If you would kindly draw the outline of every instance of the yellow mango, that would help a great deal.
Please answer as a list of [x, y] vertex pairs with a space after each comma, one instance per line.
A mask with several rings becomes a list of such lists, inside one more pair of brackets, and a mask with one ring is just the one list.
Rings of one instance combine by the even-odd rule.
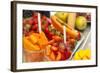
[[83, 58], [85, 54], [84, 50], [82, 49], [81, 49], [78, 51], [80, 58]]
[[83, 60], [87, 60], [89, 59], [85, 56], [81, 59]]
[[48, 38], [47, 40], [46, 36], [44, 32], [41, 32], [39, 35], [38, 44], [40, 45], [44, 45], [48, 43]]
[[29, 37], [30, 41], [34, 44], [38, 42], [37, 37], [33, 35], [30, 35]]
[[23, 45], [24, 49], [32, 51], [36, 51], [40, 50], [40, 47], [37, 45], [32, 44], [26, 37], [23, 37]]
[[91, 57], [91, 51], [88, 47], [86, 50], [85, 48], [85, 55], [89, 60]]
[[80, 60], [81, 59], [77, 51], [74, 56], [73, 60]]

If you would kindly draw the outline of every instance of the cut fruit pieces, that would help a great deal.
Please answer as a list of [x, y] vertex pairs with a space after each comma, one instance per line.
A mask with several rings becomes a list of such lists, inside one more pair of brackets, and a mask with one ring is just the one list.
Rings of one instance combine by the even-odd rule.
[[46, 48], [46, 54], [48, 57], [51, 53], [51, 45], [48, 45]]
[[54, 53], [52, 52], [51, 51], [50, 58], [52, 61], [55, 61], [56, 58]]
[[60, 61], [62, 56], [61, 52], [56, 53], [58, 54], [56, 58], [56, 61]]
[[33, 51], [37, 51], [40, 50], [40, 47], [37, 45], [32, 44], [27, 38], [23, 37], [23, 43], [24, 49]]

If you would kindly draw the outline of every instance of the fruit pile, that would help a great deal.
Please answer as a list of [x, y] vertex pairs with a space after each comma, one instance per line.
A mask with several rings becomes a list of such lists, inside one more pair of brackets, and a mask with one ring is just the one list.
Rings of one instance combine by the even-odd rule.
[[73, 58], [73, 60], [87, 60], [91, 59], [91, 50], [88, 48], [87, 48], [84, 50], [81, 49], [76, 52]]
[[[85, 23], [86, 25], [86, 20], [85, 18], [81, 16], [80, 18], [76, 18], [76, 13], [59, 12], [56, 12], [53, 16], [52, 14], [49, 18], [49, 16], [45, 14], [46, 12], [48, 14], [50, 15], [50, 12], [49, 13], [44, 11], [45, 13], [41, 12], [35, 11], [30, 11], [30, 9], [28, 13], [28, 9], [27, 11], [24, 11], [23, 16], [23, 46], [25, 47], [23, 47], [25, 51], [40, 51], [44, 49], [46, 51], [42, 52], [45, 54], [41, 56], [43, 56], [47, 58], [47, 59], [51, 61], [55, 61], [68, 60], [70, 57], [77, 43], [81, 38], [81, 36], [80, 31], [76, 30], [79, 28], [80, 29], [81, 27], [81, 30], [85, 30], [86, 26]], [[41, 29], [42, 29], [40, 33], [39, 31], [38, 24], [38, 13], [40, 13]], [[67, 36], [65, 41], [67, 42], [65, 44], [64, 40], [64, 34], [63, 30], [64, 32], [63, 26], [67, 27], [66, 28], [66, 36]], [[37, 57], [34, 59], [40, 58], [34, 55], [33, 55], [29, 58], [33, 57]], [[31, 60], [33, 62], [34, 60], [35, 59]], [[75, 57], [76, 59], [76, 56]]]
[[66, 60], [70, 58], [68, 57], [70, 57], [72, 52], [71, 51], [69, 48], [68, 44], [65, 44], [60, 37], [56, 36], [52, 37], [55, 38], [48, 43], [50, 44], [46, 46], [46, 54], [49, 58], [49, 60], [55, 61]]

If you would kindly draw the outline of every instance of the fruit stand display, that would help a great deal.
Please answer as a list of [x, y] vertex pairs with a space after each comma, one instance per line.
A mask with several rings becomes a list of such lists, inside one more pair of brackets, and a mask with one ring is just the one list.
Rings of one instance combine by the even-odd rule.
[[[89, 13], [81, 13], [63, 12], [57, 12], [41, 11], [23, 10], [23, 52], [24, 62], [33, 62], [50, 61], [56, 61], [73, 60], [79, 60], [90, 59], [91, 57], [90, 55], [91, 51], [90, 47], [86, 47], [87, 49], [84, 48], [80, 49], [80, 45], [84, 44], [84, 40], [88, 40], [90, 38], [86, 39], [85, 38], [90, 31], [91, 17]], [[85, 46], [87, 45], [82, 45]], [[88, 43], [90, 43], [89, 41]], [[80, 55], [80, 59], [79, 57]], [[84, 49], [86, 50], [83, 50]], [[82, 56], [83, 55], [85, 56]]]

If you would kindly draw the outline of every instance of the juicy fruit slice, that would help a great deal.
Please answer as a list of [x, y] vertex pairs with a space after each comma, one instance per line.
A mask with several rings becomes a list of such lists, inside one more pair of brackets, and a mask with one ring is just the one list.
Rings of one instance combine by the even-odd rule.
[[76, 18], [76, 22], [75, 25], [78, 30], [82, 30], [86, 29], [87, 25], [87, 21], [85, 17], [83, 16], [79, 16]]
[[55, 61], [56, 58], [54, 52], [51, 52], [50, 57], [51, 60], [54, 61]]
[[51, 45], [48, 45], [46, 48], [46, 54], [48, 57], [51, 53]]
[[79, 52], [76, 52], [73, 59], [76, 60], [80, 60], [81, 59], [78, 53]]
[[23, 44], [24, 48], [24, 49], [33, 51], [37, 51], [40, 50], [40, 47], [37, 45], [32, 44], [26, 37], [23, 37], [23, 42], [24, 46]]
[[38, 41], [36, 37], [32, 35], [31, 36], [30, 34], [29, 39], [33, 44], [36, 44]]
[[71, 51], [67, 51], [67, 55], [66, 53], [67, 57], [65, 58], [69, 59], [72, 53]]
[[85, 56], [81, 59], [83, 60], [87, 60], [87, 57]]
[[85, 53], [84, 50], [80, 49], [78, 52], [78, 53], [81, 58], [84, 57]]
[[45, 35], [44, 32], [41, 32], [39, 35], [38, 44], [40, 45], [44, 45], [48, 43], [48, 40]]
[[72, 58], [75, 60], [87, 60], [91, 59], [91, 50], [88, 48], [84, 49], [85, 50], [81, 49], [75, 53], [74, 57]]
[[53, 46], [50, 48], [54, 51], [58, 51], [58, 48], [54, 46]]
[[61, 60], [61, 56], [62, 56], [61, 52], [56, 53], [58, 54], [56, 58], [57, 61]]
[[85, 51], [85, 54], [88, 59], [92, 58], [91, 57], [91, 51], [88, 47]]

